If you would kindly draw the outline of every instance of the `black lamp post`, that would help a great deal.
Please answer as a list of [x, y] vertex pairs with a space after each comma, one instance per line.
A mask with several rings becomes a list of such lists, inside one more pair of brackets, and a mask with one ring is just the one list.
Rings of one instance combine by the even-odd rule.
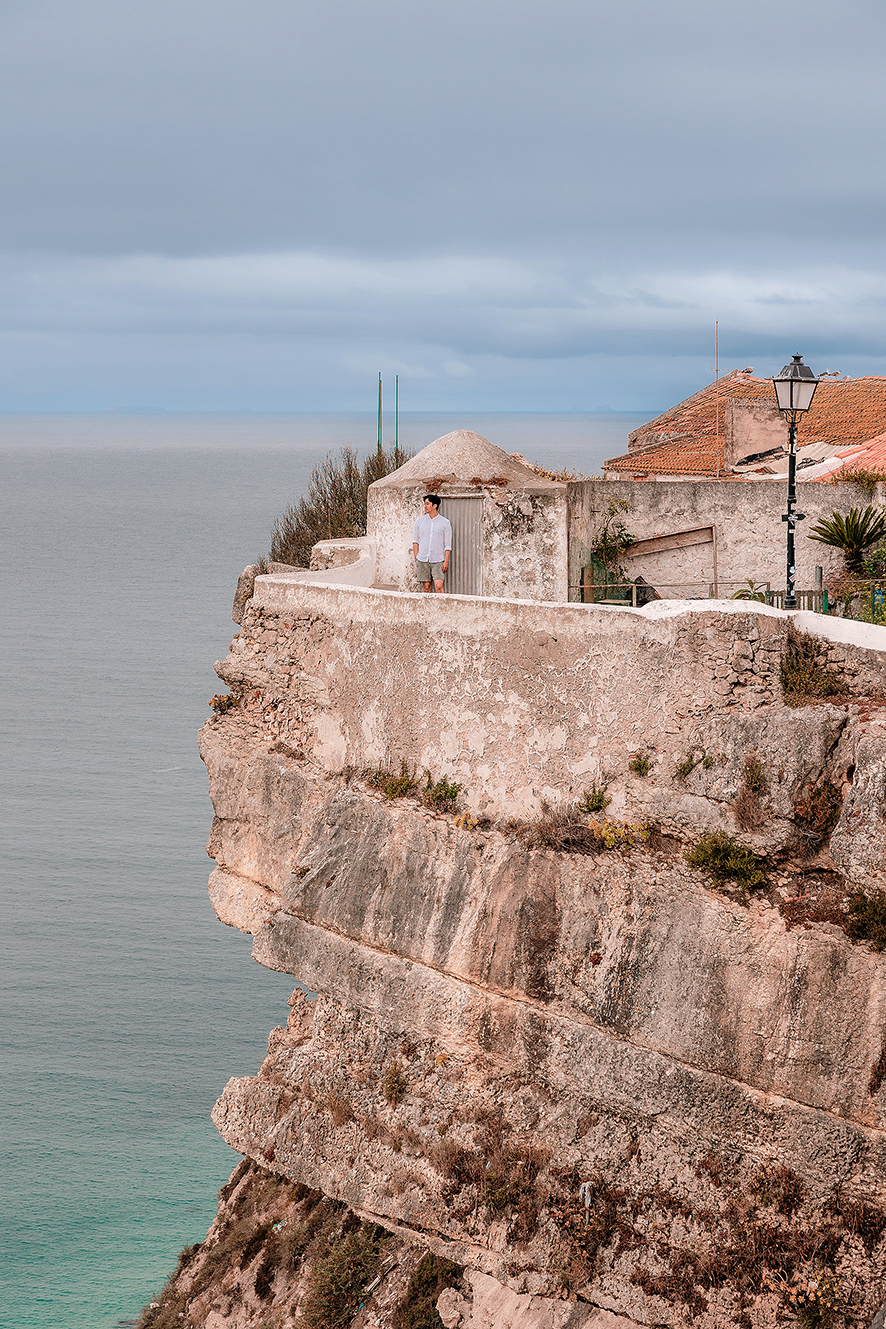
[[797, 425], [799, 416], [810, 408], [818, 382], [811, 369], [803, 363], [800, 354], [795, 354], [790, 364], [785, 366], [779, 375], [773, 378], [778, 408], [787, 417], [789, 424], [789, 442], [787, 512], [781, 519], [787, 523], [787, 570], [784, 609], [796, 609], [795, 582], [796, 578], [794, 536], [796, 522], [803, 519], [806, 515], [794, 511], [796, 500], [796, 447]]

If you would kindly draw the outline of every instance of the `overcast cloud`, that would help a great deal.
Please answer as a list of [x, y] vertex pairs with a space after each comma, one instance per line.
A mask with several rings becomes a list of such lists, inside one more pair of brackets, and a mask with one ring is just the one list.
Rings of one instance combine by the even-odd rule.
[[534, 410], [657, 409], [694, 390], [711, 377], [714, 319], [721, 324], [721, 365], [772, 373], [797, 349], [818, 369], [886, 373], [884, 238], [884, 8], [879, 0], [794, 4], [557, 0], [323, 0], [137, 0], [0, 0], [0, 291], [0, 409], [336, 410], [366, 407], [376, 371], [400, 374], [404, 407]]

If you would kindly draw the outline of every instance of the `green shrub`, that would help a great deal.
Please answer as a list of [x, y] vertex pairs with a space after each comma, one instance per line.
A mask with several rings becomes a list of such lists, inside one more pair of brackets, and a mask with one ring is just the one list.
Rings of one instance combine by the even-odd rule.
[[847, 694], [849, 690], [844, 680], [826, 665], [826, 649], [820, 639], [799, 631], [790, 623], [780, 667], [780, 678], [785, 700], [788, 705], [799, 705], [811, 699]]
[[382, 1083], [382, 1093], [387, 1102], [392, 1106], [397, 1106], [403, 1098], [408, 1085], [399, 1061], [394, 1060], [389, 1067]]
[[409, 795], [417, 789], [417, 782], [404, 759], [401, 763], [399, 776], [388, 776], [383, 785], [383, 791], [386, 797], [391, 800]]
[[461, 1267], [428, 1251], [422, 1259], [413, 1274], [403, 1299], [396, 1309], [391, 1321], [391, 1329], [443, 1329], [443, 1324], [436, 1310], [436, 1301], [443, 1290], [458, 1282], [463, 1272]]
[[329, 538], [348, 538], [364, 536], [366, 532], [368, 487], [372, 483], [402, 466], [411, 454], [399, 449], [374, 450], [361, 465], [354, 448], [344, 447], [336, 460], [331, 454], [312, 471], [307, 494], [277, 518], [272, 532], [270, 560], [300, 567], [309, 567], [312, 545]]
[[682, 781], [688, 778], [688, 777], [699, 763], [700, 759], [696, 759], [691, 753], [679, 762], [675, 764], [675, 778]]
[[382, 791], [388, 799], [392, 800], [413, 795], [419, 795], [424, 805], [437, 811], [453, 812], [463, 785], [449, 781], [444, 775], [435, 781], [428, 771], [424, 787], [420, 789], [419, 782], [405, 759], [400, 762], [399, 775], [394, 775], [388, 767], [363, 770], [360, 777], [371, 787]]
[[434, 782], [428, 771], [425, 788], [422, 793], [422, 802], [426, 806], [442, 812], [453, 812], [462, 788], [461, 784], [449, 782], [445, 776]]
[[886, 892], [880, 889], [868, 894], [858, 889], [849, 896], [848, 906], [849, 914], [848, 935], [854, 940], [867, 941], [875, 951], [883, 951], [886, 947]]
[[767, 879], [761, 865], [761, 860], [748, 849], [722, 831], [715, 831], [703, 837], [683, 855], [688, 865], [705, 871], [717, 885], [722, 886], [731, 881], [745, 892], [765, 884]]
[[590, 549], [595, 558], [609, 570], [618, 573], [620, 560], [636, 542], [637, 538], [628, 531], [620, 516], [630, 510], [630, 503], [626, 500], [609, 498], [607, 515], [599, 531], [596, 543]]
[[644, 752], [638, 752], [631, 756], [628, 763], [629, 769], [635, 774], [644, 777], [648, 774], [652, 766], [652, 760], [650, 755]]
[[210, 708], [218, 715], [222, 715], [226, 713], [237, 705], [239, 699], [235, 696], [231, 694], [217, 694], [210, 699], [209, 704]]
[[742, 776], [745, 787], [753, 792], [758, 794], [767, 791], [768, 784], [764, 766], [758, 754], [753, 752], [745, 754], [742, 766]]
[[844, 466], [831, 474], [827, 479], [826, 483], [833, 485], [844, 483], [851, 483], [857, 485], [869, 500], [873, 499], [878, 484], [886, 482], [886, 473], [861, 466]]
[[588, 813], [603, 811], [611, 801], [606, 792], [607, 786], [594, 783], [585, 793], [583, 798], [579, 805], [581, 810]]
[[368, 1286], [377, 1274], [381, 1261], [381, 1246], [386, 1235], [385, 1230], [371, 1223], [362, 1223], [358, 1229], [347, 1234], [334, 1243], [326, 1256], [316, 1263], [310, 1275], [305, 1299], [300, 1312], [299, 1323], [305, 1329], [348, 1329]]
[[862, 565], [864, 578], [868, 580], [875, 581], [886, 578], [886, 542], [882, 542], [876, 546], [868, 549]]

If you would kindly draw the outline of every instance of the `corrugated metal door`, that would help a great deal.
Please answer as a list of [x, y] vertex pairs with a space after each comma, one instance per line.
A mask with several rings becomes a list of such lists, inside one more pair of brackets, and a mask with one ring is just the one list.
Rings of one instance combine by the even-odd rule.
[[483, 595], [482, 523], [483, 501], [482, 496], [461, 498], [444, 498], [441, 507], [441, 514], [446, 516], [452, 525], [453, 538], [449, 570], [444, 585], [447, 592], [455, 594]]

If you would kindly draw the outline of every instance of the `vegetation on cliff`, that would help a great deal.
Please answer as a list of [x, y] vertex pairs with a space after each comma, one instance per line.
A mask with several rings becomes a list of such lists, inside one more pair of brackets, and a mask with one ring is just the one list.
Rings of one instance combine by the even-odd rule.
[[382, 1226], [360, 1220], [343, 1205], [244, 1159], [219, 1195], [219, 1214], [204, 1243], [186, 1247], [162, 1294], [142, 1312], [137, 1329], [174, 1329], [203, 1325], [212, 1310], [236, 1324], [261, 1327], [297, 1325], [298, 1329], [348, 1329], [359, 1309], [386, 1275], [393, 1284], [386, 1297], [389, 1329], [444, 1329], [434, 1306], [440, 1291], [460, 1279], [461, 1267], [428, 1253], [416, 1261], [405, 1247], [407, 1278], [392, 1277], [405, 1250]]
[[798, 631], [791, 623], [781, 663], [780, 674], [782, 688], [786, 704], [795, 706], [833, 697], [845, 697], [850, 691], [845, 679], [827, 665], [827, 646], [821, 639]]
[[369, 485], [401, 467], [412, 455], [400, 448], [376, 449], [361, 463], [354, 448], [344, 447], [337, 458], [329, 454], [312, 472], [307, 494], [288, 507], [276, 520], [272, 532], [270, 560], [307, 569], [314, 544], [326, 539], [362, 537], [367, 533], [367, 494]]

